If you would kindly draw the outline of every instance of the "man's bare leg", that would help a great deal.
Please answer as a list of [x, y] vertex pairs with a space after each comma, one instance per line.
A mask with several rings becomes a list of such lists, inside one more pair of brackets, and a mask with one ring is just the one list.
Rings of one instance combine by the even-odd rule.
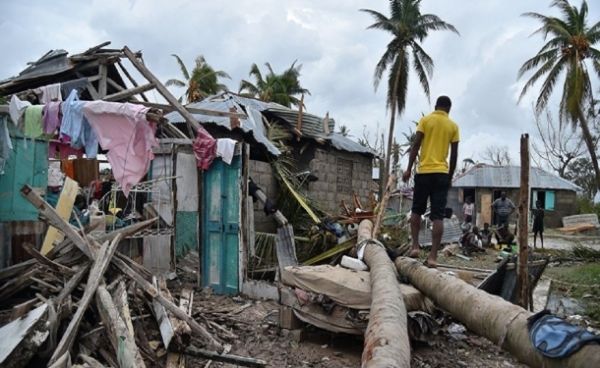
[[[534, 249], [536, 249], [537, 233], [538, 232], [534, 232]], [[542, 243], [543, 244], [543, 240]], [[541, 246], [543, 247], [543, 245]]]
[[543, 232], [540, 232], [541, 246], [542, 250], [544, 247]]
[[411, 232], [412, 244], [410, 252], [408, 257], [417, 258], [420, 253], [420, 247], [418, 238], [420, 229], [421, 221], [421, 215], [416, 214], [412, 212], [410, 222], [411, 220]]
[[443, 233], [443, 220], [433, 220], [432, 241], [432, 247], [426, 262], [429, 267], [437, 267], [437, 254], [440, 246]]

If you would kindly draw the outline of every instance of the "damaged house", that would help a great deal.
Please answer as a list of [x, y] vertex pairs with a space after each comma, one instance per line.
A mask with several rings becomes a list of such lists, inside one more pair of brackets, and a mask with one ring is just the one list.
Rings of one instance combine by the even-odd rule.
[[[494, 224], [494, 215], [490, 205], [500, 196], [502, 190], [506, 192], [508, 197], [517, 205], [519, 196], [520, 178], [520, 166], [494, 166], [479, 164], [454, 179], [452, 186], [448, 194], [448, 207], [451, 207], [456, 214], [462, 214], [462, 205], [467, 197], [472, 198], [475, 205], [476, 216], [475, 222], [479, 227], [485, 223]], [[545, 226], [550, 227], [560, 227], [563, 217], [573, 215], [577, 213], [576, 197], [577, 193], [581, 188], [567, 180], [532, 166], [530, 177], [530, 205], [533, 209], [536, 202], [540, 200], [545, 211]]]

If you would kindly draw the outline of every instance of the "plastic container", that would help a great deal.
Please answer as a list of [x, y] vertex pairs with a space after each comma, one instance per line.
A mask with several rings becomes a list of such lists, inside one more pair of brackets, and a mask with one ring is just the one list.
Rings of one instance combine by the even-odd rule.
[[364, 271], [368, 269], [368, 267], [365, 263], [360, 260], [356, 258], [345, 256], [342, 257], [341, 264], [343, 267], [351, 269], [360, 271]]

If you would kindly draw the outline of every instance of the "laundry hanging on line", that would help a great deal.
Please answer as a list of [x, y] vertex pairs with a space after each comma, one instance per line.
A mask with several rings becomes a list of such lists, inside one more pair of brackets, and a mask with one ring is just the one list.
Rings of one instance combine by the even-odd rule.
[[217, 140], [217, 147], [216, 154], [217, 152], [217, 157], [221, 157], [226, 164], [231, 165], [235, 151], [237, 141], [233, 139], [229, 138], [221, 138]]
[[120, 184], [124, 194], [127, 196], [132, 186], [138, 183], [145, 176], [154, 157], [152, 148], [160, 145], [155, 137], [156, 127], [155, 123], [147, 121], [146, 114], [150, 108], [141, 105], [100, 101], [92, 101], [84, 104], [83, 109], [84, 114], [97, 136], [99, 144], [103, 149], [108, 151], [107, 157], [112, 169], [115, 180]]
[[192, 148], [194, 152], [197, 163], [197, 167], [203, 170], [207, 170], [210, 166], [217, 154], [217, 144], [215, 139], [204, 129], [200, 127], [197, 132], [197, 136], [192, 145]]
[[22, 118], [26, 108], [32, 105], [29, 101], [25, 101], [21, 100], [15, 95], [13, 95], [9, 103], [9, 114], [14, 125], [19, 126], [22, 121]]
[[11, 139], [9, 134], [8, 127], [8, 119], [4, 116], [0, 116], [0, 175], [4, 175], [4, 168], [6, 163], [10, 157], [11, 152], [13, 148]]

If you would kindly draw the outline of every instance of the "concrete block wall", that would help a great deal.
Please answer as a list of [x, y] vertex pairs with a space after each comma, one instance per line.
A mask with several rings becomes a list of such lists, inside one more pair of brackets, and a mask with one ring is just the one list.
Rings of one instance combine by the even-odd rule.
[[[249, 175], [254, 181], [265, 193], [267, 197], [274, 201], [277, 201], [278, 191], [278, 186], [270, 164], [261, 161], [249, 160]], [[264, 213], [262, 203], [261, 205], [258, 201], [254, 203], [254, 215], [255, 231], [262, 232], [268, 232], [272, 233], [276, 232], [276, 224], [274, 218], [271, 216], [267, 217]]]
[[[352, 191], [356, 192], [365, 206], [372, 186], [372, 161], [369, 157], [359, 154], [340, 151], [332, 149], [328, 150], [316, 149], [314, 157], [308, 164], [309, 170], [318, 177], [317, 181], [308, 184], [308, 196], [319, 204], [322, 209], [333, 215], [339, 214], [341, 200], [345, 200], [348, 205], [352, 207]], [[249, 175], [265, 192], [269, 199], [277, 200], [279, 189], [270, 164], [259, 161], [249, 160]], [[273, 218], [265, 216], [262, 205], [257, 202], [254, 206], [254, 214], [255, 230], [261, 232], [276, 232], [276, 224]], [[345, 175], [338, 174], [340, 169]]]

